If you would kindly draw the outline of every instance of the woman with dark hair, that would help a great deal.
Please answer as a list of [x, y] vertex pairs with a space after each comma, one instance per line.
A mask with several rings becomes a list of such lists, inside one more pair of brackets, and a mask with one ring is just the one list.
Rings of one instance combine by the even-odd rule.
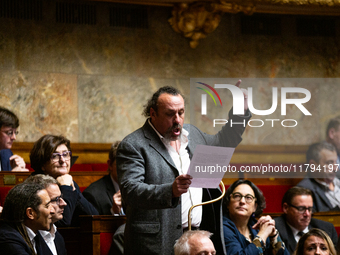
[[270, 254], [285, 255], [289, 255], [289, 252], [286, 250], [284, 245], [275, 226], [275, 221], [269, 216], [261, 216], [258, 221], [254, 218], [260, 216], [266, 204], [265, 199], [261, 191], [249, 180], [238, 180], [231, 185], [226, 192], [223, 203], [224, 214], [223, 221], [224, 240], [225, 240], [226, 251], [228, 255]]
[[59, 227], [68, 226], [79, 226], [79, 215], [98, 215], [98, 212], [92, 204], [86, 200], [80, 191], [79, 186], [74, 182], [72, 177], [69, 173], [71, 165], [71, 156], [70, 141], [66, 138], [62, 136], [48, 135], [44, 135], [34, 144], [30, 154], [31, 167], [36, 171], [32, 174], [44, 174], [49, 175], [56, 179], [60, 184], [60, 189], [67, 206], [64, 208], [63, 219], [54, 224]]
[[295, 251], [294, 255], [328, 255], [337, 255], [336, 250], [333, 243], [331, 239], [328, 235], [327, 233], [320, 229], [315, 228], [310, 230], [300, 238]]

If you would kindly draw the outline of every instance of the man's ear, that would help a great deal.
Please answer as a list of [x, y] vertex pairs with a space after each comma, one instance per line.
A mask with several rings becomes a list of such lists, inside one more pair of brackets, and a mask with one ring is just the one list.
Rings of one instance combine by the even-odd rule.
[[155, 117], [157, 114], [155, 110], [151, 107], [150, 110], [150, 117]]
[[328, 136], [332, 141], [334, 139], [335, 131], [335, 129], [334, 128], [330, 128], [328, 131]]
[[286, 214], [287, 214], [288, 208], [289, 207], [287, 203], [283, 203], [282, 208], [283, 212]]
[[36, 216], [36, 212], [32, 209], [34, 208], [29, 207], [27, 208], [26, 209], [26, 215], [29, 219], [34, 220]]
[[113, 169], [111, 161], [109, 158], [107, 161], [108, 168], [110, 173], [111, 171], [112, 173], [112, 167]]

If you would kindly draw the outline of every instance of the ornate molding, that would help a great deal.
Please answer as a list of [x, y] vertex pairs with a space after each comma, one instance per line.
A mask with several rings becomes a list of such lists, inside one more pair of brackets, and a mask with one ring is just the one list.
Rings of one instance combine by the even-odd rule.
[[231, 13], [237, 13], [242, 12], [248, 15], [250, 15], [254, 13], [256, 9], [256, 1], [228, 1], [220, 0], [219, 3], [216, 8], [224, 12]]
[[196, 48], [200, 39], [205, 38], [208, 34], [212, 32], [217, 28], [224, 13], [237, 13], [242, 12], [248, 15], [251, 15], [256, 12], [261, 13], [293, 14], [314, 15], [340, 15], [340, 0], [230, 0], [218, 0], [220, 1], [199, 2], [175, 4], [175, 5], [172, 11], [172, 17], [168, 20], [175, 32], [179, 33], [183, 36], [190, 39], [190, 48]]
[[340, 6], [340, 1], [338, 0], [259, 0], [255, 2], [262, 3], [271, 4], [290, 5], [307, 6], [311, 5], [318, 6]]
[[223, 12], [217, 8], [216, 9], [217, 5], [213, 3], [201, 2], [195, 2], [197, 3], [189, 4], [184, 3], [174, 6], [172, 13], [172, 17], [168, 20], [173, 29], [185, 37], [190, 39], [190, 44], [191, 48], [195, 48], [198, 44], [198, 40], [206, 37], [210, 33], [216, 29], [220, 22]]

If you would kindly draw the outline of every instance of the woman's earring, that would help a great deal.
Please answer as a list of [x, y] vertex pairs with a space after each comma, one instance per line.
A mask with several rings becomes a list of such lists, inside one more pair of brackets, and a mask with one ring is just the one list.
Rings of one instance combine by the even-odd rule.
[[254, 218], [255, 218], [255, 212], [253, 212], [251, 216]]

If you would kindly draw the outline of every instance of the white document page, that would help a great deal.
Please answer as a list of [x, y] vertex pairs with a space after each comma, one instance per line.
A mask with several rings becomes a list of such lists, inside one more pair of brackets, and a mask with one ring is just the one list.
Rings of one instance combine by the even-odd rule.
[[228, 166], [232, 156], [235, 148], [223, 147], [212, 146], [202, 145], [197, 145], [192, 159], [191, 160], [188, 172], [193, 178], [190, 187], [211, 188], [217, 188], [224, 175], [228, 170]]

